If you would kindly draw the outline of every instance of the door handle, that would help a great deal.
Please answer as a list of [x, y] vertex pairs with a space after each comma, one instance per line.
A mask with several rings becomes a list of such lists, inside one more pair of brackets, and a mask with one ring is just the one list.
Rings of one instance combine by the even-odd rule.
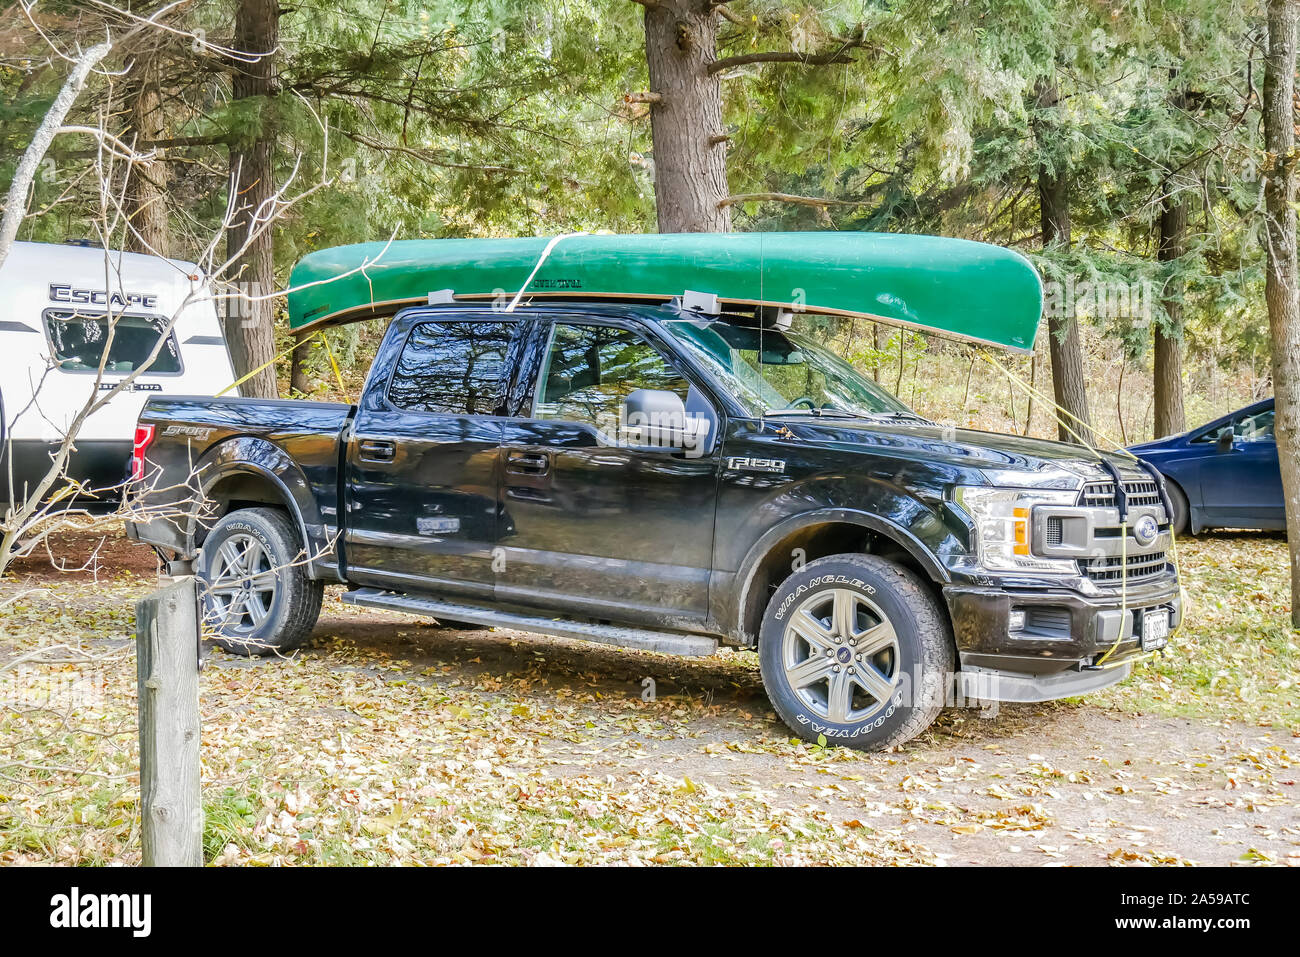
[[362, 460], [380, 462], [390, 462], [394, 460], [396, 451], [396, 443], [390, 440], [362, 439], [359, 443], [358, 448], [359, 456]]
[[507, 455], [507, 471], [516, 474], [537, 476], [547, 474], [550, 469], [550, 457], [547, 453], [539, 452], [510, 451]]

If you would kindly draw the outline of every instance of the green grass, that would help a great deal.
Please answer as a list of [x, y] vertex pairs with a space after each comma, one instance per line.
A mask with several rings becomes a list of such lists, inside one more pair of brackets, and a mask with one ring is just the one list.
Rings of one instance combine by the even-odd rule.
[[1228, 720], [1300, 731], [1300, 635], [1290, 625], [1289, 560], [1285, 541], [1279, 537], [1255, 533], [1234, 533], [1181, 540], [1178, 546], [1180, 570], [1189, 602], [1182, 625], [1165, 655], [1139, 667], [1132, 678], [1114, 691], [1088, 698], [1092, 702], [1109, 701], [1124, 709], [1181, 716]]

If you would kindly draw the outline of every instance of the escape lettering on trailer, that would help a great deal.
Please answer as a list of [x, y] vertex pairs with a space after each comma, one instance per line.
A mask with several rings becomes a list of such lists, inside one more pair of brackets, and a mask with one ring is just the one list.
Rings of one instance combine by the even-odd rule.
[[74, 287], [68, 284], [49, 283], [49, 299], [54, 302], [126, 308], [134, 307], [152, 309], [157, 307], [158, 295], [133, 292], [110, 292], [103, 290]]

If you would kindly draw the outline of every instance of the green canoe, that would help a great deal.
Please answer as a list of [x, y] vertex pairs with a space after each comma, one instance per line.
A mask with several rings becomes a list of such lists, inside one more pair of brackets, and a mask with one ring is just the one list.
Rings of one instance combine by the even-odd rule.
[[541, 298], [664, 301], [688, 291], [716, 295], [725, 306], [776, 305], [799, 311], [855, 316], [1017, 350], [1032, 349], [1041, 313], [1042, 287], [1036, 270], [1022, 255], [997, 246], [964, 240], [900, 234], [849, 232], [581, 235], [560, 238], [446, 239], [364, 243], [325, 249], [307, 255], [293, 269], [288, 300], [291, 327], [298, 330], [392, 314], [402, 307], [429, 302], [429, 292], [450, 289], [458, 299], [511, 299], [523, 288], [522, 302]]

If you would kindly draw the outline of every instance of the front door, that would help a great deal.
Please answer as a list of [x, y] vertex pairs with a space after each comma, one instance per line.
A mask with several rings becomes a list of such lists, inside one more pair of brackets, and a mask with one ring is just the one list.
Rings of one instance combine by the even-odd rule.
[[388, 383], [371, 384], [357, 413], [347, 452], [347, 522], [346, 549], [349, 579], [360, 583], [490, 600], [493, 588], [492, 551], [497, 537], [499, 461], [507, 357], [516, 336], [517, 324], [509, 321], [420, 320], [410, 327]]
[[[630, 622], [689, 626], [707, 615], [718, 470], [717, 413], [700, 388], [677, 369], [666, 353], [635, 328], [574, 320], [557, 322], [540, 333], [548, 337], [529, 416], [506, 421], [503, 442], [502, 566], [497, 579], [497, 600], [537, 606], [566, 608], [591, 617]], [[689, 447], [645, 446], [630, 440], [621, 414], [624, 400], [637, 389], [676, 393], [692, 418], [709, 423]]]
[[1285, 522], [1283, 494], [1274, 425], [1274, 409], [1270, 408], [1237, 419], [1229, 426], [1235, 434], [1231, 451], [1207, 452], [1200, 465], [1199, 476], [1207, 520], [1211, 525], [1221, 523], [1230, 527], [1283, 527]]

